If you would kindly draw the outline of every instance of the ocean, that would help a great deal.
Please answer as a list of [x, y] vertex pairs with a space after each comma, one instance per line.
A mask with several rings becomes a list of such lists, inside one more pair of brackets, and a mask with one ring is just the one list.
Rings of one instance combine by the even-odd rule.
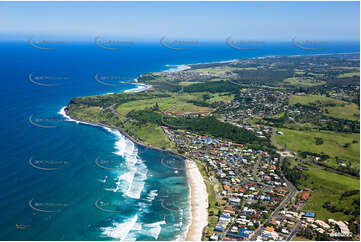
[[[233, 48], [223, 43], [207, 43], [190, 49], [178, 50], [164, 47], [159, 42], [135, 44], [128, 48], [117, 50], [102, 49], [90, 42], [70, 42], [57, 49], [49, 50], [35, 48], [25, 40], [0, 42], [1, 93], [0, 152], [2, 158], [0, 172], [0, 240], [183, 240], [191, 217], [188, 198], [189, 190], [184, 169], [184, 161], [174, 155], [140, 146], [133, 143], [118, 131], [97, 126], [72, 121], [64, 116], [60, 110], [74, 97], [128, 91], [140, 90], [145, 87], [125, 82], [120, 85], [103, 85], [95, 80], [94, 76], [112, 77], [118, 80], [131, 81], [142, 73], [167, 70], [176, 65], [220, 61], [244, 58], [284, 55], [299, 55], [359, 52], [359, 42], [333, 43], [325, 45], [323, 49], [309, 50], [298, 48], [291, 43], [271, 43], [255, 49], [244, 50]], [[175, 167], [164, 166], [164, 160]], [[45, 82], [52, 85], [36, 85]]]

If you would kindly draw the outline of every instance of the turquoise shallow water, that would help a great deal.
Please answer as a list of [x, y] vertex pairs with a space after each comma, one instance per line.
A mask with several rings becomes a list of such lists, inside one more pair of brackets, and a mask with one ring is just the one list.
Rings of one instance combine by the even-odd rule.
[[[189, 219], [188, 204], [188, 184], [183, 170], [184, 164], [182, 160], [169, 154], [134, 145], [117, 131], [80, 123], [68, 121], [59, 112], [63, 106], [67, 105], [72, 97], [123, 91], [137, 87], [133, 84], [125, 84], [115, 87], [101, 85], [93, 79], [96, 74], [120, 76], [130, 80], [145, 72], [167, 70], [166, 64], [178, 64], [204, 62], [273, 55], [313, 54], [296, 48], [288, 43], [276, 43], [259, 50], [244, 52], [230, 48], [222, 43], [209, 44], [190, 51], [174, 51], [163, 47], [157, 43], [142, 44], [123, 51], [107, 51], [88, 43], [68, 45], [56, 51], [43, 51], [32, 47], [26, 41], [10, 43], [0, 43], [1, 90], [0, 149], [1, 160], [0, 167], [0, 240], [117, 240], [121, 239], [150, 240], [170, 240], [183, 237]], [[30, 72], [35, 76], [48, 76], [67, 77], [61, 81], [61, 85], [52, 87], [35, 85], [28, 80]], [[354, 52], [359, 50], [358, 43], [341, 43], [328, 50], [321, 50], [314, 53]], [[28, 121], [30, 117], [44, 125], [52, 128], [37, 127]], [[175, 169], [171, 169], [162, 165], [161, 159], [171, 162]], [[39, 169], [35, 167], [58, 169], [54, 170]], [[111, 167], [120, 169], [105, 169]]]

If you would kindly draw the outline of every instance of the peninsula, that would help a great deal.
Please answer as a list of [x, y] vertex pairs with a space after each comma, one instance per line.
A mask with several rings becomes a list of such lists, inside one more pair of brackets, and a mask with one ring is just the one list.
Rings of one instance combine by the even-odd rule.
[[137, 77], [138, 82], [152, 87], [137, 93], [121, 93], [73, 98], [65, 110], [68, 115], [75, 119], [118, 129], [135, 143], [177, 154], [185, 158], [188, 179], [191, 189], [192, 220], [186, 240], [258, 240], [299, 240], [303, 239], [316, 240], [358, 240], [360, 219], [359, 201], [360, 137], [360, 77], [359, 54], [349, 54], [254, 58], [215, 63], [187, 65], [177, 71], [148, 73]]

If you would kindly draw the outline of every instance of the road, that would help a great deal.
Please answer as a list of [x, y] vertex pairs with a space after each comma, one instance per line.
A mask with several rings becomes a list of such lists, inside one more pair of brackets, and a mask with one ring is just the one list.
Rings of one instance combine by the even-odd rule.
[[286, 240], [287, 241], [289, 241], [293, 239], [293, 238], [300, 229], [302, 225], [301, 221], [299, 220], [297, 220], [297, 224], [293, 230], [289, 235]]
[[[265, 224], [268, 223], [272, 222], [275, 218], [279, 216], [279, 212], [285, 208], [290, 200], [296, 195], [297, 190], [295, 186], [285, 178], [283, 174], [282, 175], [283, 179], [285, 180], [289, 188], [289, 192], [290, 191], [287, 196], [273, 212], [269, 218], [255, 230], [253, 234], [251, 235], [250, 240], [256, 240], [258, 236], [260, 236]], [[280, 167], [282, 167], [285, 157], [281, 156], [280, 163]]]

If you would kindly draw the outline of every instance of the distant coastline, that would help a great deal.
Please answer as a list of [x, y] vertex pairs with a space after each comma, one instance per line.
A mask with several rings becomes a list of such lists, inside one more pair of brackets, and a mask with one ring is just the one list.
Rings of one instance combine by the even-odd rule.
[[[182, 67], [180, 66], [190, 67], [190, 68], [195, 65], [212, 64], [216, 64], [229, 63], [240, 60], [255, 59], [275, 58], [282, 57], [292, 57], [311, 56], [315, 56], [334, 55], [341, 55], [356, 54], [360, 54], [360, 52], [346, 52], [342, 53], [332, 53], [312, 54], [307, 54], [287, 55], [268, 55], [256, 57], [249, 57], [226, 60], [223, 60], [206, 62], [202, 62], [183, 64], [178, 64], [170, 65], [168, 64], [164, 66], [171, 67]], [[184, 69], [180, 69], [176, 71], [181, 71]], [[167, 72], [167, 70], [166, 70], [162, 72]]]

